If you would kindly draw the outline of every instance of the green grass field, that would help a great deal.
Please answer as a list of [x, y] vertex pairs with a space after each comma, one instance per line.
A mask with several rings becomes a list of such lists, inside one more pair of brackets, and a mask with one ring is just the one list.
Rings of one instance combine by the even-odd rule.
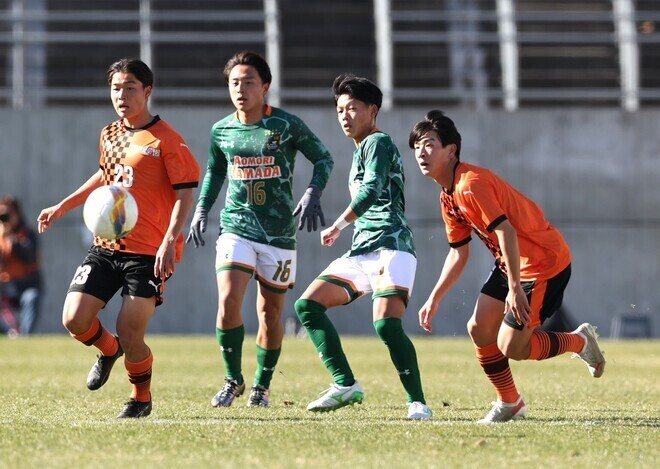
[[[660, 342], [602, 342], [609, 363], [602, 379], [591, 379], [584, 363], [567, 355], [543, 362], [512, 363], [513, 373], [529, 407], [525, 420], [487, 427], [473, 423], [488, 411], [494, 395], [474, 356], [473, 348], [467, 339], [435, 339], [413, 337], [418, 353], [427, 399], [434, 412], [433, 421], [413, 422], [406, 420], [405, 395], [384, 346], [375, 338], [344, 338], [344, 348], [366, 394], [364, 403], [325, 415], [307, 412], [304, 406], [329, 384], [330, 378], [308, 340], [287, 339], [272, 387], [270, 409], [247, 408], [243, 396], [231, 408], [213, 409], [208, 402], [222, 384], [223, 372], [214, 336], [156, 336], [148, 338], [155, 357], [153, 384], [154, 412], [145, 419], [127, 421], [115, 419], [130, 391], [121, 360], [106, 386], [92, 393], [85, 388], [86, 375], [95, 358], [95, 349], [87, 348], [66, 336], [46, 336], [0, 342], [0, 467], [190, 467], [338, 467], [572, 467], [660, 467]], [[255, 368], [253, 337], [248, 337], [244, 349], [244, 372], [249, 383]]]

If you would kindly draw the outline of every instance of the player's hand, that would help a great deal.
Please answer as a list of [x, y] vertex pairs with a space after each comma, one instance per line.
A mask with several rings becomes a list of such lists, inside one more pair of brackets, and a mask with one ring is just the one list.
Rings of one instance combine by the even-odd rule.
[[437, 311], [439, 305], [432, 302], [431, 298], [429, 298], [419, 311], [418, 314], [420, 327], [429, 333], [432, 332], [432, 320]]
[[171, 241], [164, 240], [157, 252], [154, 265], [154, 276], [161, 278], [163, 281], [174, 273], [176, 251], [175, 244], [175, 240], [169, 240]]
[[334, 244], [335, 240], [339, 238], [341, 231], [333, 225], [326, 229], [321, 232], [321, 244], [325, 246], [331, 246]]
[[188, 243], [192, 240], [194, 244], [195, 248], [206, 245], [202, 237], [202, 233], [206, 232], [208, 214], [206, 209], [200, 206], [196, 208], [191, 222], [190, 229], [189, 233], [185, 242]]
[[318, 226], [317, 217], [320, 222], [321, 226], [325, 226], [324, 215], [321, 208], [320, 199], [322, 193], [321, 189], [311, 184], [306, 190], [296, 207], [293, 213], [294, 216], [301, 214], [298, 226], [298, 230], [302, 230], [302, 229], [306, 222], [308, 232], [317, 231], [319, 224]]
[[525, 293], [521, 285], [514, 288], [510, 288], [505, 301], [505, 311], [511, 311], [517, 323], [526, 327], [530, 324], [530, 315], [532, 311]]
[[43, 233], [50, 228], [52, 223], [63, 215], [63, 213], [60, 204], [43, 209], [40, 213], [37, 219], [38, 225], [38, 232]]

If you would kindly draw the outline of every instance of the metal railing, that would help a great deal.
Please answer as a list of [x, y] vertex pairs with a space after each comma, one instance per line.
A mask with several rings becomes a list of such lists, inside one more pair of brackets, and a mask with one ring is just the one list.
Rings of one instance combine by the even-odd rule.
[[[438, 100], [481, 108], [499, 105], [511, 111], [528, 104], [586, 104], [603, 103], [634, 111], [641, 105], [660, 103], [660, 81], [646, 80], [660, 68], [660, 53], [655, 54], [652, 47], [660, 45], [660, 34], [655, 33], [654, 24], [660, 20], [660, 8], [636, 13], [634, 0], [606, 0], [598, 2], [576, 2], [572, 11], [559, 10], [551, 1], [481, 0], [409, 1], [403, 0], [359, 0], [372, 4], [373, 16], [363, 27], [371, 28], [375, 44], [373, 74], [384, 92], [384, 107]], [[315, 104], [328, 101], [328, 88], [338, 64], [315, 73], [291, 86], [282, 86], [290, 70], [282, 65], [289, 51], [281, 45], [292, 29], [283, 30], [280, 21], [297, 3], [322, 0], [248, 0], [237, 2], [194, 3], [178, 10], [164, 9], [157, 0], [137, 0], [132, 9], [101, 9], [113, 2], [88, 2], [89, 9], [47, 9], [55, 0], [7, 0], [0, 14], [0, 57], [4, 54], [6, 65], [0, 64], [0, 103], [18, 109], [66, 103], [98, 103], [108, 98], [102, 68], [127, 51], [138, 55], [153, 67], [157, 78], [156, 100], [171, 103], [216, 103], [228, 98], [219, 74], [220, 63], [238, 49], [249, 48], [265, 54], [274, 74], [268, 99], [276, 106], [281, 100]], [[314, 55], [322, 57], [336, 46], [330, 38], [313, 34], [300, 47], [310, 47]], [[638, 32], [642, 21], [653, 30]], [[350, 9], [339, 14], [351, 15]], [[87, 76], [98, 76], [97, 82]]]

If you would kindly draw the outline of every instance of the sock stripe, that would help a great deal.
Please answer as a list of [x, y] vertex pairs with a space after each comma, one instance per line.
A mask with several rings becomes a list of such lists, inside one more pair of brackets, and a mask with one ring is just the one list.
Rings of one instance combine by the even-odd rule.
[[139, 362], [131, 362], [126, 359], [124, 363], [127, 371], [129, 381], [132, 385], [132, 390], [131, 397], [141, 402], [147, 402], [151, 400], [150, 386], [152, 374], [153, 355], [150, 351], [147, 358]]
[[149, 371], [141, 375], [137, 375], [129, 373], [128, 376], [129, 377], [129, 381], [133, 384], [144, 383], [150, 380], [152, 375], [151, 370], [149, 370]]
[[481, 363], [482, 367], [487, 375], [495, 375], [505, 371], [509, 368], [508, 360], [502, 355], [500, 359], [492, 362], [493, 363]]
[[495, 343], [483, 347], [475, 346], [478, 360], [490, 382], [497, 392], [498, 399], [504, 402], [515, 402], [519, 395], [513, 378], [509, 364], [509, 360], [503, 355]]
[[542, 360], [554, 357], [565, 353], [569, 351], [579, 353], [584, 342], [582, 338], [578, 335], [573, 333], [561, 333], [553, 332], [535, 331], [530, 338], [530, 355], [528, 359]]
[[103, 329], [101, 326], [100, 322], [97, 321], [98, 327], [96, 333], [88, 340], [83, 342], [86, 346], [90, 346], [100, 339], [103, 333]]

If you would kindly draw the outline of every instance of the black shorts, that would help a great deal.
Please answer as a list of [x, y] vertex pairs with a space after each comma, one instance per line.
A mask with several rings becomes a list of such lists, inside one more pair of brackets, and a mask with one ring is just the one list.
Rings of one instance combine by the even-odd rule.
[[157, 306], [162, 304], [164, 287], [162, 280], [154, 275], [155, 256], [116, 252], [99, 247], [94, 245], [89, 251], [82, 264], [78, 267], [67, 292], [79, 292], [89, 294], [107, 303], [120, 288], [122, 296], [129, 295], [145, 298], [155, 297]]
[[[539, 326], [559, 309], [562, 303], [565, 289], [568, 284], [571, 274], [571, 264], [554, 277], [547, 280], [541, 280], [522, 282], [522, 286], [532, 310], [530, 327], [535, 328]], [[481, 289], [481, 293], [504, 302], [509, 291], [507, 276], [495, 265], [488, 279]], [[522, 330], [523, 326], [517, 323], [512, 312], [507, 311], [504, 317], [504, 323], [517, 330]]]

